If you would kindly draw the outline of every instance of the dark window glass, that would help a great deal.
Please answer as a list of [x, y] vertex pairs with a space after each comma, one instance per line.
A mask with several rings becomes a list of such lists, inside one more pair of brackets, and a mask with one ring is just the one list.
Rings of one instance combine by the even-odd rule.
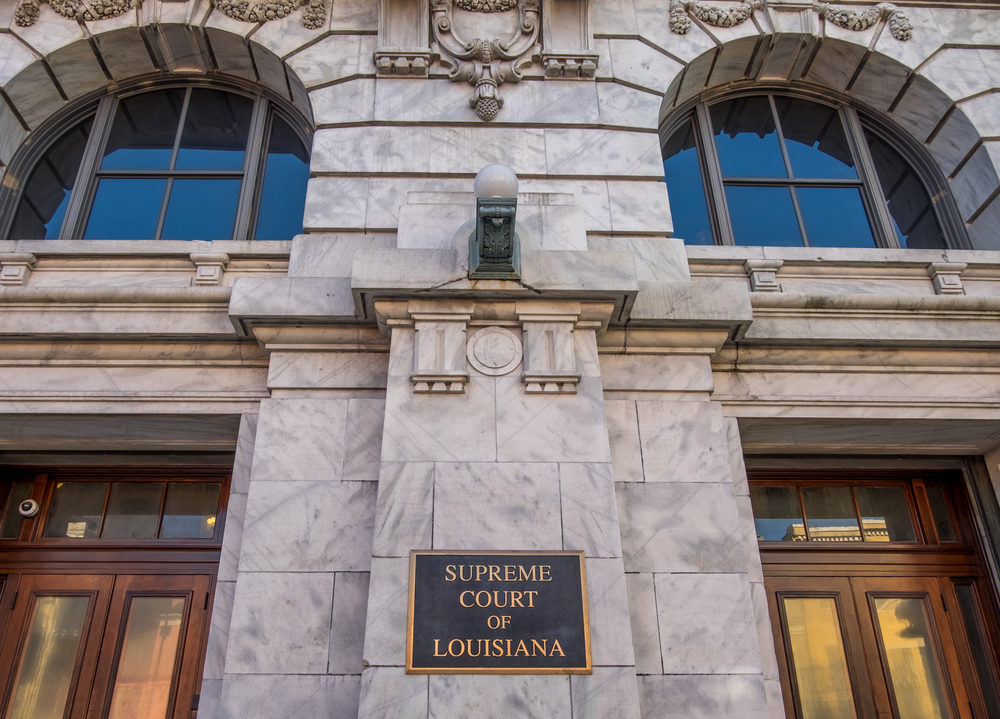
[[308, 153], [299, 137], [286, 122], [278, 117], [274, 117], [268, 148], [256, 230], [256, 240], [285, 240], [301, 232], [309, 172]]
[[84, 235], [84, 239], [114, 239], [142, 240], [155, 239], [164, 194], [167, 184], [167, 179], [104, 178], [99, 181], [90, 217]]
[[914, 172], [896, 151], [872, 132], [866, 130], [865, 135], [900, 246], [904, 247], [930, 249], [941, 249], [946, 247], [944, 237], [936, 218], [929, 195]]
[[857, 487], [855, 492], [861, 516], [865, 541], [874, 542], [910, 542], [917, 541], [904, 489], [897, 487]]
[[55, 487], [44, 531], [44, 537], [75, 538], [96, 538], [99, 532], [108, 488], [108, 482], [58, 482]]
[[[19, 512], [19, 504], [24, 500], [30, 498], [33, 485], [31, 481], [19, 481], [12, 484], [8, 493], [4, 510], [0, 522], [0, 538], [8, 539], [18, 537], [23, 519]], [[0, 590], [2, 590], [2, 584], [0, 584]]]
[[852, 179], [857, 178], [854, 162], [838, 112], [832, 108], [806, 101], [778, 97], [775, 102], [794, 177], [802, 178], [831, 178]]
[[975, 667], [985, 702], [988, 719], [1000, 719], [1000, 691], [994, 674], [991, 670], [992, 661], [989, 640], [984, 633], [985, 622], [981, 619], [973, 586], [968, 584], [955, 584], [954, 586], [969, 641], [970, 648], [975, 659]]
[[[271, 127], [250, 137], [256, 112], [264, 117], [269, 109], [265, 100], [216, 89], [200, 87], [148, 91], [119, 99], [105, 98], [104, 103], [113, 103], [113, 112], [105, 112], [103, 104], [94, 117], [78, 125], [51, 146], [32, 170], [13, 217], [10, 239], [56, 238], [65, 224], [65, 233], [86, 239], [142, 240], [231, 240], [237, 227], [251, 239], [288, 240], [301, 231], [308, 174], [308, 148], [289, 123], [272, 113]], [[89, 204], [69, 203], [76, 176], [88, 173], [87, 183], [79, 191], [87, 194]], [[84, 155], [95, 162], [80, 171]], [[87, 144], [104, 142], [87, 153]], [[65, 217], [70, 205], [73, 217]], [[254, 187], [243, 186], [248, 178]]]
[[953, 542], [958, 540], [951, 520], [947, 499], [941, 487], [926, 486], [926, 493], [939, 541], [944, 542]]
[[752, 487], [750, 493], [755, 525], [758, 541], [806, 541], [806, 536], [797, 489], [793, 487]]
[[164, 489], [164, 482], [114, 482], [111, 488], [104, 524], [101, 534], [102, 538], [156, 538]]
[[24, 194], [16, 212], [10, 239], [47, 239], [57, 237], [61, 227], [82, 156], [89, 137], [92, 124], [92, 118], [79, 124], [53, 144], [33, 170], [26, 184]]
[[769, 99], [765, 95], [725, 101], [710, 108], [716, 147], [724, 177], [759, 177], [786, 178], [787, 174], [779, 143]]
[[860, 192], [859, 187], [797, 187], [796, 192], [810, 246], [830, 247], [875, 247], [875, 242]]
[[239, 197], [241, 181], [237, 179], [175, 179], [173, 182], [161, 239], [168, 240], [231, 240]]
[[670, 137], [664, 147], [664, 169], [675, 237], [683, 238], [687, 244], [712, 245], [714, 241], [692, 123], [688, 121]]
[[169, 483], [160, 532], [160, 538], [210, 538], [214, 536], [221, 485], [217, 483]]
[[216, 90], [194, 89], [191, 94], [175, 168], [185, 170], [239, 170], [243, 168], [253, 104], [250, 98]]
[[834, 542], [854, 542], [862, 540], [850, 489], [846, 487], [804, 487], [802, 491], [807, 523], [811, 541]]
[[104, 150], [101, 166], [102, 170], [139, 169], [153, 170], [169, 168], [182, 108], [185, 91], [181, 89], [144, 93], [123, 99], [119, 103], [108, 140]]
[[736, 245], [802, 246], [802, 240], [793, 205], [790, 188], [786, 187], [746, 186], [726, 186], [726, 196]]

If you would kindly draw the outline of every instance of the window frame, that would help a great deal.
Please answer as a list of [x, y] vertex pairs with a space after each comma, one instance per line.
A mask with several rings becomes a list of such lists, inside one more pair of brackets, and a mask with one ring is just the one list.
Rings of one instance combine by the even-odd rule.
[[[101, 242], [101, 238], [83, 240], [83, 235], [89, 220], [98, 183], [103, 171], [99, 169], [118, 106], [121, 101], [144, 93], [180, 89], [185, 91], [184, 103], [186, 108], [192, 91], [198, 88], [220, 91], [245, 97], [253, 102], [243, 168], [239, 170], [172, 170], [155, 171], [156, 178], [239, 176], [241, 184], [232, 234], [222, 241], [255, 241], [269, 142], [276, 117], [284, 121], [301, 142], [307, 154], [311, 155], [313, 129], [310, 122], [284, 98], [264, 87], [234, 78], [206, 77], [195, 78], [173, 77], [136, 79], [124, 85], [93, 93], [59, 112], [30, 133], [11, 161], [0, 197], [0, 239], [44, 242], [74, 240]], [[37, 165], [55, 143], [88, 118], [93, 120], [60, 228], [56, 236], [47, 238], [27, 238], [11, 237], [15, 217], [28, 182]], [[162, 230], [167, 204], [164, 200], [157, 223], [157, 236]], [[131, 242], [161, 242], [156, 239], [125, 240]], [[124, 175], [144, 174], [144, 171], [122, 171]]]
[[[711, 106], [726, 101], [749, 97], [767, 97], [773, 113], [775, 97], [784, 97], [816, 103], [835, 110], [841, 121], [858, 173], [858, 183], [846, 183], [850, 186], [858, 186], [874, 241], [874, 249], [920, 249], [901, 247], [893, 227], [893, 222], [864, 133], [870, 131], [897, 152], [916, 176], [929, 198], [947, 249], [973, 249], [963, 221], [943, 173], [923, 146], [904, 131], [877, 113], [861, 106], [847, 98], [805, 87], [759, 82], [754, 84], [727, 88], [703, 93], [678, 106], [660, 125], [659, 136], [661, 151], [671, 137], [687, 122], [691, 123], [714, 246], [741, 247], [736, 242], [725, 192], [725, 182], [715, 143], [710, 114]], [[799, 179], [789, 178], [766, 178], [766, 182], [747, 186], [795, 186]], [[832, 249], [828, 246], [809, 246], [801, 214], [796, 212], [803, 243], [792, 247]], [[777, 131], [782, 143], [781, 152], [785, 153], [783, 132], [779, 124]]]

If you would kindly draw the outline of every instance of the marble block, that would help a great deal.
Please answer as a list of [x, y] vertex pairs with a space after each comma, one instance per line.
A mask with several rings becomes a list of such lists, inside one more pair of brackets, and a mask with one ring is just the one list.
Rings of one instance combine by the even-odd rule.
[[595, 667], [592, 675], [576, 675], [571, 677], [573, 719], [607, 719], [612, 716], [618, 719], [639, 719], [640, 714], [636, 673], [632, 667]]
[[644, 483], [617, 483], [616, 488], [626, 572], [746, 572], [747, 556], [731, 486], [727, 484], [680, 484], [648, 482]]
[[247, 503], [247, 513], [240, 560], [240, 571], [295, 571], [302, 572], [365, 571], [369, 569], [375, 514], [376, 484], [369, 482], [310, 481], [252, 481]]
[[361, 695], [358, 719], [383, 719], [387, 717], [394, 719], [426, 719], [428, 711], [428, 687], [429, 677], [425, 675], [407, 675], [401, 668], [389, 667], [368, 667], [361, 678]]
[[340, 477], [343, 469], [348, 400], [332, 399], [294, 399], [262, 400], [259, 419], [251, 481], [270, 480], [329, 480]]
[[[347, 428], [343, 477], [345, 481], [377, 481], [379, 476], [385, 403], [385, 399], [351, 398], [348, 407]], [[374, 359], [369, 355], [369, 363]]]
[[326, 674], [329, 657], [330, 624], [334, 582], [334, 573], [264, 573], [242, 572], [237, 581], [226, 662], [226, 674]]
[[736, 675], [668, 675], [664, 676], [639, 676], [638, 680], [642, 715], [659, 719], [765, 719], [768, 715], [768, 705], [763, 679], [758, 676]]
[[304, 676], [273, 674], [260, 676], [227, 676], [223, 682], [221, 719], [247, 719], [251, 717], [294, 717], [298, 719], [325, 719], [357, 716], [360, 690], [360, 676]]
[[482, 675], [431, 675], [429, 685], [429, 704], [428, 719], [496, 719], [500, 717], [516, 717], [520, 719], [548, 719], [571, 716], [570, 680], [568, 676], [511, 675], [498, 682], [497, 677]]
[[409, 557], [403, 558], [372, 558], [365, 629], [364, 662], [366, 666], [386, 666], [405, 667], [405, 649], [409, 578]]
[[372, 554], [378, 557], [408, 557], [411, 549], [431, 548], [432, 532], [434, 485], [434, 464], [429, 462], [388, 462], [383, 464], [379, 480]]
[[442, 463], [435, 465], [434, 500], [434, 549], [452, 549], [543, 550], [562, 549], [559, 477], [558, 465], [551, 463]]
[[561, 463], [559, 467], [562, 518], [563, 548], [569, 550], [583, 550], [588, 557], [621, 557], [621, 542], [611, 466], [607, 464]]
[[653, 574], [649, 573], [631, 573], [625, 575], [630, 617], [630, 623], [635, 662], [635, 672], [639, 674], [658, 674], [663, 672], [660, 648], [657, 611]]
[[639, 435], [638, 420], [634, 400], [605, 400], [605, 413], [608, 429], [613, 474], [615, 482], [643, 482], [642, 458]]
[[631, 666], [635, 664], [625, 577], [622, 559], [588, 558], [586, 560], [587, 589], [589, 609], [592, 661], [595, 666]]
[[247, 494], [230, 493], [228, 501], [218, 575], [219, 580], [235, 581], [237, 577], [239, 559], [242, 548], [244, 520], [245, 521]]
[[210, 680], [223, 678], [235, 589], [235, 581], [218, 581], [216, 584], [211, 613], [209, 636], [206, 649], [203, 673], [203, 679]]
[[240, 420], [237, 443], [230, 486], [230, 492], [244, 494], [248, 491], [253, 458], [254, 446], [258, 422], [258, 414], [242, 414]]
[[643, 457], [644, 477], [647, 482], [731, 482], [728, 446], [723, 418], [719, 405], [707, 402], [682, 402], [638, 401], [637, 408]]
[[363, 667], [364, 634], [369, 588], [369, 574], [362, 572], [339, 572], [335, 574], [330, 636], [328, 674], [360, 674]]
[[760, 674], [761, 666], [757, 628], [748, 582], [743, 574], [658, 574], [654, 577], [661, 649], [664, 672], [670, 674]]

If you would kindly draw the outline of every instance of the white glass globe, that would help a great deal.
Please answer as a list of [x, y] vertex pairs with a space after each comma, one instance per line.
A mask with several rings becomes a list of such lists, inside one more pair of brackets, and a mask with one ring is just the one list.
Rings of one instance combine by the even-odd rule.
[[518, 190], [518, 178], [510, 168], [500, 164], [490, 164], [481, 169], [475, 178], [473, 187], [476, 197], [516, 197]]

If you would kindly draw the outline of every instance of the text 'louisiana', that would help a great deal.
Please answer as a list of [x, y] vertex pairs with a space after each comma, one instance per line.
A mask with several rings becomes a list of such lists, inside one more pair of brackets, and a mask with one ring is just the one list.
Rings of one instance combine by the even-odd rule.
[[441, 639], [433, 639], [434, 648], [433, 657], [520, 657], [552, 657], [557, 656], [566, 657], [558, 639], [537, 639], [521, 640], [493, 638], [463, 639], [456, 638], [449, 641], [442, 652]]

